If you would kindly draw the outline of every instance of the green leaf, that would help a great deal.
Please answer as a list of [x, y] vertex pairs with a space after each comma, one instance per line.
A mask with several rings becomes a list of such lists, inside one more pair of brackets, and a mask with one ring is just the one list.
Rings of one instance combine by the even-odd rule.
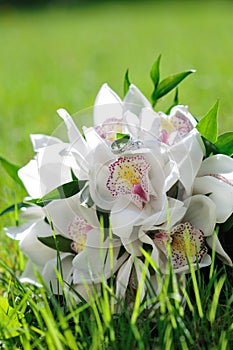
[[16, 206], [19, 211], [20, 209], [25, 207], [25, 208], [30, 206], [30, 204], [27, 204], [23, 202], [19, 202], [21, 203], [14, 204], [8, 207], [1, 212], [0, 211], [0, 216], [2, 216], [11, 212], [14, 212], [16, 208]]
[[217, 154], [218, 152], [217, 147], [211, 142], [206, 139], [207, 138], [202, 137], [202, 140], [205, 146], [206, 153], [206, 157], [211, 156], [209, 155]]
[[71, 176], [73, 181], [78, 181], [78, 179], [75, 174], [72, 168], [71, 170]]
[[[155, 92], [159, 83], [160, 75], [160, 67], [161, 53], [155, 61], [152, 67], [150, 72], [150, 76], [153, 82], [154, 86], [154, 90]], [[153, 97], [153, 94], [152, 95]]]
[[80, 192], [85, 185], [87, 181], [85, 180], [75, 180], [68, 183], [66, 183], [60, 186], [53, 190], [37, 201], [38, 205], [39, 204], [42, 202], [49, 202], [53, 200], [62, 199], [68, 198]]
[[107, 211], [98, 207], [96, 207], [96, 213], [99, 221], [100, 223], [103, 218], [104, 228], [109, 228], [110, 226], [110, 212]]
[[60, 235], [56, 235], [54, 238], [54, 236], [42, 237], [37, 237], [39, 241], [48, 247], [52, 249], [57, 250], [60, 252], [62, 252], [75, 253], [73, 249], [71, 247], [71, 243], [74, 242], [70, 239]]
[[222, 134], [218, 137], [217, 141], [215, 144], [216, 147], [218, 151], [218, 153], [227, 154], [225, 155], [232, 156], [233, 154], [233, 132], [227, 132], [223, 134]]
[[129, 78], [129, 71], [128, 68], [125, 74], [124, 81], [124, 97], [128, 91], [130, 84], [131, 84]]
[[19, 314], [14, 308], [10, 306], [7, 298], [2, 296], [0, 296], [0, 329], [4, 331], [4, 337], [7, 339], [18, 336], [19, 334], [20, 333], [16, 330], [22, 327], [22, 326], [18, 319], [19, 318]]
[[130, 135], [129, 134], [117, 133], [116, 134], [116, 140], [122, 140], [122, 139], [126, 141], [129, 141], [130, 139]]
[[87, 183], [82, 190], [81, 194], [80, 195], [80, 204], [85, 207], [88, 208], [92, 207], [94, 204], [94, 203], [91, 197], [89, 189], [89, 185]]
[[154, 105], [155, 104], [157, 100], [168, 93], [175, 88], [189, 75], [194, 72], [196, 71], [194, 70], [189, 70], [173, 75], [172, 75], [166, 78], [159, 83], [157, 89], [153, 92], [152, 99], [154, 101]]
[[220, 229], [222, 233], [223, 232], [224, 233], [229, 231], [230, 233], [230, 231], [233, 227], [233, 213], [224, 223], [220, 225]]
[[219, 102], [217, 100], [216, 102], [212, 108], [209, 111], [198, 123], [196, 127], [196, 128], [201, 134], [201, 135], [209, 141], [213, 143], [215, 143], [217, 141], [218, 133], [218, 128], [217, 115]]
[[20, 168], [20, 167], [16, 165], [11, 163], [2, 157], [0, 155], [0, 162], [2, 165], [4, 169], [12, 179], [16, 182], [23, 188], [25, 188], [22, 182], [18, 176], [18, 171]]
[[173, 107], [177, 106], [179, 102], [178, 95], [178, 88], [176, 88], [174, 97], [173, 102], [172, 104], [166, 112], [167, 113], [164, 113], [168, 115]]

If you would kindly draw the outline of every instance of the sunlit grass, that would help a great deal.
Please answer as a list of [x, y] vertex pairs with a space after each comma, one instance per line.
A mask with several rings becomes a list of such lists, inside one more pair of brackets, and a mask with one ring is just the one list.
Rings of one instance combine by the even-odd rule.
[[[167, 274], [164, 278], [160, 294], [151, 296], [151, 303], [142, 301], [139, 306], [137, 298], [133, 300], [129, 293], [125, 301], [119, 302], [104, 281], [102, 284], [101, 293], [95, 289], [89, 292], [89, 304], [84, 302], [76, 305], [72, 298], [66, 299], [53, 296], [46, 287], [36, 287], [23, 285], [15, 279], [15, 273], [2, 263], [5, 269], [0, 281], [1, 285], [6, 285], [7, 280], [11, 282], [4, 297], [14, 311], [8, 319], [8, 324], [0, 322], [1, 345], [9, 349], [123, 349], [210, 349], [231, 349], [233, 344], [232, 325], [232, 306], [233, 300], [231, 292], [232, 286], [232, 269], [215, 267], [215, 272], [211, 278], [207, 279], [206, 269], [195, 272], [195, 277], [188, 274], [185, 289], [183, 280], [176, 279], [174, 274]], [[201, 316], [196, 300], [195, 280], [198, 280], [198, 286], [199, 302], [203, 311]], [[114, 312], [111, 308], [111, 301], [113, 297], [115, 301]], [[146, 264], [153, 268], [149, 259]], [[0, 313], [1, 309], [2, 298], [0, 299]], [[139, 287], [137, 294], [141, 292]], [[184, 289], [186, 294], [181, 293]]]

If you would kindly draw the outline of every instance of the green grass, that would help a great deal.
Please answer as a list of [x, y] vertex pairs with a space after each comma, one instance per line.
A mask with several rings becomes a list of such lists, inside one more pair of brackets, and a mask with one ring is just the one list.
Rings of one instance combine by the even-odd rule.
[[[200, 119], [216, 101], [220, 100], [220, 132], [232, 129], [233, 106], [232, 101], [233, 82], [232, 75], [233, 48], [232, 43], [233, 19], [233, 3], [229, 1], [189, 2], [162, 2], [110, 3], [66, 9], [52, 7], [34, 11], [16, 11], [10, 8], [6, 11], [0, 10], [0, 41], [1, 45], [0, 66], [0, 155], [19, 165], [25, 164], [33, 155], [29, 137], [30, 133], [52, 133], [61, 122], [55, 111], [62, 106], [73, 114], [93, 104], [96, 94], [102, 83], [107, 82], [119, 95], [123, 96], [123, 77], [128, 67], [130, 79], [149, 97], [152, 91], [152, 84], [149, 77], [150, 67], [158, 54], [162, 53], [162, 76], [192, 68], [198, 71], [182, 84], [180, 90], [180, 102], [189, 106], [191, 113]], [[6, 266], [1, 266], [0, 294], [6, 293], [10, 303], [20, 315], [21, 326], [18, 337], [4, 341], [11, 350], [21, 346], [25, 349], [103, 349], [137, 349], [231, 349], [233, 344], [232, 331], [232, 290], [233, 280], [232, 269], [216, 270], [210, 279], [197, 272], [200, 300], [197, 304], [192, 291], [193, 279], [189, 277], [187, 288], [187, 305], [184, 313], [180, 315], [181, 305], [169, 300], [169, 294], [164, 294], [164, 307], [149, 314], [142, 304], [142, 314], [132, 323], [127, 307], [123, 307], [121, 316], [110, 314], [110, 320], [103, 315], [103, 305], [94, 303], [89, 306], [71, 307], [65, 308], [45, 294], [42, 290], [26, 289], [17, 282], [14, 275], [23, 270], [24, 260], [17, 248], [17, 244], [5, 237], [2, 228], [5, 224], [14, 223], [14, 217], [7, 217], [0, 220], [1, 246], [0, 257], [12, 271], [8, 271]], [[0, 168], [0, 210], [21, 199], [23, 193]], [[163, 109], [167, 104], [162, 100], [157, 109]], [[99, 314], [101, 323], [96, 322]], [[227, 280], [220, 279], [227, 274]], [[219, 296], [213, 290], [221, 291]], [[200, 314], [200, 307], [204, 315]]]
[[[95, 291], [90, 298], [89, 304], [84, 303], [77, 305], [73, 304], [71, 298], [68, 303], [64, 297], [56, 298], [45, 287], [37, 288], [20, 284], [15, 278], [15, 274], [6, 267], [1, 279], [1, 284], [11, 281], [5, 299], [9, 302], [8, 318], [4, 320], [2, 314], [0, 321], [0, 344], [7, 349], [110, 349], [116, 350], [121, 349], [189, 349], [193, 350], [204, 349], [231, 349], [233, 345], [232, 279], [233, 279], [232, 269], [216, 267], [214, 273], [209, 278], [208, 269], [198, 270], [195, 274], [188, 277], [186, 285], [174, 279], [174, 274], [168, 274], [164, 280], [160, 295], [152, 297], [152, 307], [144, 302], [137, 304], [137, 296], [134, 303], [130, 293], [126, 302], [118, 303], [111, 289], [102, 284], [102, 298]], [[185, 306], [184, 299], [179, 297], [179, 291], [185, 293]], [[0, 297], [0, 314], [3, 301]], [[198, 283], [198, 291], [193, 287]], [[115, 312], [111, 311], [114, 304]]]

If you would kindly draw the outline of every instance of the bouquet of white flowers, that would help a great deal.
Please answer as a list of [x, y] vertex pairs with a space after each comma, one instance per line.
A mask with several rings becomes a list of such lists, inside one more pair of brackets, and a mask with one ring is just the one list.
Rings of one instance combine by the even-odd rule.
[[[191, 267], [195, 269], [210, 265], [214, 254], [226, 264], [232, 265], [231, 255], [220, 236], [224, 237], [233, 230], [233, 133], [229, 132], [218, 136], [217, 125], [217, 102], [199, 122], [192, 116], [187, 107], [178, 103], [178, 84], [194, 70], [185, 71], [160, 80], [160, 55], [150, 70], [154, 88], [150, 102], [135, 85], [130, 84], [127, 71], [124, 83], [125, 95], [123, 101], [106, 83], [101, 87], [97, 95], [93, 109], [93, 126], [78, 128], [66, 110], [59, 108], [58, 113], [67, 127], [68, 141], [63, 141], [57, 137], [38, 134], [30, 136], [36, 156], [17, 172], [18, 180], [25, 188], [29, 196], [17, 205], [21, 225], [4, 229], [7, 235], [19, 241], [19, 247], [29, 260], [20, 280], [38, 284], [38, 272], [55, 295], [65, 289], [77, 297], [87, 298], [87, 284], [91, 288], [112, 280], [115, 296], [120, 299], [125, 298], [129, 289], [136, 290], [144, 272], [145, 276], [140, 298], [150, 298], [152, 292], [158, 294], [161, 288], [161, 281], [171, 268], [178, 278], [189, 272]], [[175, 88], [175, 97], [172, 105], [166, 113], [155, 111], [157, 101]], [[5, 167], [12, 174], [13, 166], [5, 160]], [[64, 284], [58, 283], [58, 272], [62, 277]], [[14, 210], [14, 205], [0, 214]]]

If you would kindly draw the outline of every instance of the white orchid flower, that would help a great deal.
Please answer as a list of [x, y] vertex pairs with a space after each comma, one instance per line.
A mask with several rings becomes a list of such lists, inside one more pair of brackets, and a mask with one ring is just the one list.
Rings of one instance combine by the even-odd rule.
[[219, 154], [220, 155], [215, 155], [208, 158], [203, 161], [195, 179], [193, 189], [193, 194], [204, 194], [208, 195], [211, 200], [215, 203], [217, 210], [217, 222], [222, 223], [226, 221], [233, 212], [233, 159], [230, 157], [225, 155]]
[[168, 245], [170, 245], [171, 253], [171, 260], [175, 273], [186, 273], [190, 271], [188, 260], [193, 264], [194, 268], [207, 266], [211, 264], [211, 258], [208, 252], [208, 247], [214, 249], [221, 260], [232, 266], [232, 262], [230, 258], [223, 249], [214, 230], [216, 222], [216, 207], [212, 200], [206, 196], [202, 195], [195, 195], [188, 199], [184, 203], [188, 208], [184, 216], [179, 224], [174, 226], [169, 230], [164, 230], [157, 227], [154, 228], [155, 232], [152, 238], [155, 244], [158, 248], [160, 252], [159, 257], [160, 261], [159, 265], [164, 273], [166, 271], [166, 267], [169, 257]]
[[[159, 251], [153, 240], [151, 238], [147, 233], [155, 222], [159, 222], [157, 217], [162, 217], [161, 222], [165, 221], [164, 226], [165, 228], [168, 224], [167, 219], [169, 209], [170, 223], [171, 225], [175, 225], [184, 215], [186, 209], [180, 201], [178, 205], [176, 200], [171, 199], [169, 202], [169, 208], [164, 209], [164, 213], [157, 213], [147, 218], [142, 226], [131, 226], [131, 231], [129, 236], [126, 236], [115, 230], [113, 224], [113, 233], [117, 235], [120, 243], [124, 248], [128, 255], [125, 261], [119, 269], [116, 280], [116, 296], [120, 298], [124, 298], [129, 285], [134, 288], [136, 286], [140, 283], [141, 275], [144, 268], [144, 257], [142, 253], [142, 249], [144, 245], [150, 246], [150, 255], [155, 264], [159, 269], [160, 262]], [[149, 279], [152, 289], [152, 291], [158, 293], [159, 289], [156, 278], [152, 278], [148, 270], [146, 273], [146, 280], [142, 288], [141, 300], [145, 297], [148, 284]], [[134, 285], [132, 286], [132, 275], [135, 271]]]
[[197, 173], [204, 155], [204, 146], [199, 133], [195, 128], [197, 123], [192, 115], [188, 111], [188, 107], [181, 105], [172, 108], [169, 115], [159, 112], [157, 113], [149, 108], [143, 108], [138, 116], [129, 111], [124, 114], [124, 119], [126, 127], [130, 134], [133, 135], [134, 139], [149, 140], [156, 142], [160, 141], [165, 146], [166, 145], [167, 152], [170, 152], [171, 157], [176, 163], [178, 167], [180, 175], [180, 182], [184, 188], [186, 197], [191, 195], [193, 181]]
[[[89, 175], [89, 187], [91, 197], [96, 205], [104, 211], [110, 211], [110, 218], [114, 234], [125, 236], [129, 235], [133, 226], [143, 224], [143, 221], [149, 217], [160, 213], [157, 218], [160, 223], [166, 220], [166, 207], [168, 199], [166, 193], [178, 180], [178, 171], [176, 165], [161, 148], [154, 144], [153, 148], [145, 147], [138, 150], [128, 150], [121, 154], [114, 154], [107, 144], [100, 138], [96, 137], [99, 143], [90, 155], [88, 162], [90, 168]], [[89, 130], [85, 133], [87, 142], [96, 134], [95, 129]]]
[[[79, 131], [70, 115], [63, 109], [59, 109], [58, 112], [62, 119], [64, 120], [67, 130], [69, 142], [64, 142], [58, 138], [39, 134], [31, 135], [31, 139], [34, 151], [36, 152], [36, 156], [29, 163], [19, 170], [18, 174], [20, 179], [22, 180], [29, 195], [33, 198], [40, 198], [59, 186], [63, 185], [65, 183], [72, 181], [71, 169], [74, 161], [70, 151], [73, 149], [84, 158], [89, 151], [86, 142]], [[83, 173], [82, 169], [75, 169], [79, 179], [82, 179], [86, 177], [86, 172]]]
[[106, 83], [100, 89], [95, 100], [93, 114], [94, 126], [99, 135], [107, 142], [111, 142], [115, 140], [117, 133], [121, 133], [128, 132], [129, 130], [126, 123], [125, 124], [124, 114], [129, 111], [137, 116], [140, 115], [143, 108], [153, 109], [150, 103], [137, 87], [135, 85], [131, 84], [127, 93], [123, 101], [120, 98]]
[[19, 177], [22, 181], [29, 195], [33, 198], [40, 198], [52, 190], [61, 185], [70, 181], [72, 178], [70, 170], [70, 166], [65, 163], [63, 153], [70, 148], [69, 144], [64, 143], [58, 139], [44, 135], [31, 135], [32, 142], [36, 155], [34, 159], [30, 160], [28, 164], [21, 168], [18, 172]]
[[[102, 237], [101, 234], [100, 222], [99, 222], [94, 208], [86, 208], [80, 205], [79, 195], [74, 196], [66, 199], [53, 201], [45, 207], [46, 214], [52, 221], [56, 234], [60, 234], [68, 238], [72, 241], [70, 246], [73, 251], [71, 264], [72, 276], [72, 283], [75, 288], [84, 282], [88, 284], [99, 283], [103, 280], [107, 280], [111, 274], [115, 272], [126, 258], [127, 254], [124, 254], [118, 259], [120, 248], [119, 242], [113, 241], [111, 246], [111, 244], [108, 237]], [[109, 261], [111, 256], [114, 261]], [[112, 250], [110, 254], [110, 249]]]
[[180, 175], [180, 181], [184, 188], [186, 196], [190, 196], [192, 192], [192, 187], [194, 179], [199, 169], [204, 156], [205, 150], [201, 136], [195, 127], [197, 123], [193, 116], [189, 112], [187, 106], [178, 105], [171, 109], [169, 116], [163, 115], [161, 113], [160, 137], [161, 141], [169, 145], [170, 150], [172, 157], [175, 161], [179, 169]]

